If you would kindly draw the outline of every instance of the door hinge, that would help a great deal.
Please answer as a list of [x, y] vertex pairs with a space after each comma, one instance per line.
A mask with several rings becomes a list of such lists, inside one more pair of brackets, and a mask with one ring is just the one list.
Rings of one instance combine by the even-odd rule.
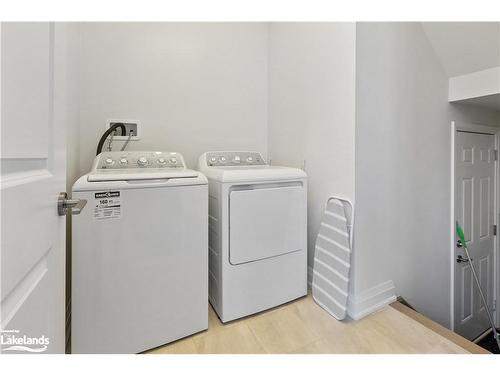
[[497, 225], [493, 225], [493, 235], [496, 236], [497, 234]]
[[497, 161], [498, 159], [498, 150], [494, 150], [494, 160]]

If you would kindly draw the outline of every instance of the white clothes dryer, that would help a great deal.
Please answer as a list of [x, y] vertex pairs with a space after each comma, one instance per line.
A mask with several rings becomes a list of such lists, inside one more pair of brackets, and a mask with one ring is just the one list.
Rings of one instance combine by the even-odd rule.
[[234, 320], [287, 302], [307, 294], [307, 176], [302, 170], [293, 168], [269, 166], [258, 152], [234, 152], [219, 151], [204, 153], [199, 159], [198, 169], [207, 176], [209, 184], [209, 300], [223, 322]]

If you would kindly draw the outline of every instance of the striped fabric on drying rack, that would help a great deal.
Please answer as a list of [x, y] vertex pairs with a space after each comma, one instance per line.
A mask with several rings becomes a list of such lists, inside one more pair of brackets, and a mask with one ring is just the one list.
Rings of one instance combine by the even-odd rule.
[[315, 247], [312, 281], [312, 292], [314, 300], [324, 309], [339, 320], [346, 318], [349, 282], [349, 275], [351, 255], [351, 243], [350, 239], [352, 212], [352, 207], [348, 201], [335, 198], [330, 198], [327, 203], [323, 216]]

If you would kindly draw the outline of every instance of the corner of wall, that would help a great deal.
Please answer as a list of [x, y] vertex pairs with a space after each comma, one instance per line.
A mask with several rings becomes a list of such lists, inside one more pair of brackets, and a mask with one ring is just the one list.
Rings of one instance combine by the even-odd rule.
[[267, 37], [266, 42], [267, 43], [266, 50], [267, 50], [266, 55], [267, 60], [266, 63], [266, 86], [267, 84], [266, 92], [267, 96], [266, 101], [266, 122], [265, 127], [266, 131], [265, 134], [266, 139], [265, 146], [265, 151], [266, 159], [269, 161], [271, 157], [270, 139], [269, 133], [270, 131], [270, 110], [269, 112], [271, 95], [270, 92], [270, 48], [271, 26], [272, 22], [266, 22]]

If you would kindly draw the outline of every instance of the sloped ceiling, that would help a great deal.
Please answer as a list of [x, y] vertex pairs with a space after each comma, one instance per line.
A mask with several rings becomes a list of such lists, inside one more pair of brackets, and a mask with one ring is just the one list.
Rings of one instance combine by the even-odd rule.
[[500, 22], [423, 22], [422, 24], [424, 31], [430, 42], [448, 77], [458, 76], [494, 67], [500, 66]]

